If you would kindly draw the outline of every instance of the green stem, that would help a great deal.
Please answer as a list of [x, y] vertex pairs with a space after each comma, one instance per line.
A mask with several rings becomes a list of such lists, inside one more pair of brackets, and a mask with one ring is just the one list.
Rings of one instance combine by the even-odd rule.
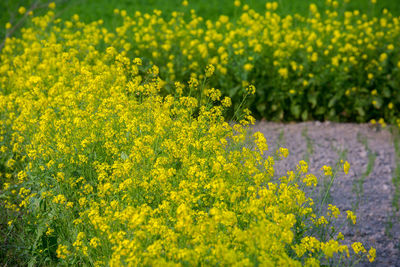
[[245, 101], [246, 97], [247, 99], [248, 94], [246, 92], [246, 94], [238, 107], [235, 111], [234, 116], [233, 114], [232, 120], [234, 120], [237, 115], [237, 111], [238, 112]]

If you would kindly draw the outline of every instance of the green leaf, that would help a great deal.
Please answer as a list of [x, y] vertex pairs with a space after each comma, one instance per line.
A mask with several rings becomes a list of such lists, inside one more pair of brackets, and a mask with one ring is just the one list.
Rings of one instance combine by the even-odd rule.
[[256, 107], [257, 108], [257, 112], [258, 110], [261, 114], [266, 110], [266, 106], [265, 103], [258, 103]]
[[373, 105], [377, 108], [380, 109], [382, 106], [383, 102], [382, 98], [379, 97], [375, 99], [376, 103], [376, 105]]
[[278, 116], [279, 120], [283, 120], [284, 116], [284, 112], [282, 108], [279, 112], [277, 118]]
[[365, 116], [365, 112], [362, 107], [356, 107], [355, 109], [360, 116], [363, 117]]
[[127, 153], [123, 151], [121, 154], [121, 159], [125, 161], [126, 159], [127, 161], [128, 157]]
[[329, 114], [329, 118], [331, 118], [331, 119], [335, 117], [336, 113], [335, 109], [330, 109]]
[[291, 107], [291, 112], [294, 116], [295, 118], [299, 118], [301, 110], [300, 111], [300, 106], [293, 104]]
[[312, 109], [313, 107], [314, 109], [317, 104], [317, 99], [316, 95], [312, 94], [308, 94], [308, 100], [311, 105]]
[[318, 107], [316, 111], [316, 114], [321, 115], [325, 113], [325, 108], [323, 107]]
[[229, 98], [230, 96], [231, 98], [236, 95], [238, 91], [241, 87], [242, 86], [238, 85], [234, 87], [229, 90], [228, 91]]
[[391, 88], [395, 89], [399, 87], [399, 83], [394, 79], [392, 81], [391, 79], [388, 83], [388, 84]]
[[29, 261], [28, 263], [28, 267], [32, 267], [36, 266], [36, 256], [32, 256]]
[[301, 115], [302, 120], [305, 121], [308, 119], [308, 111], [306, 110], [304, 110]]
[[328, 103], [328, 107], [331, 108], [333, 107], [337, 100], [337, 97], [335, 96], [333, 96]]
[[388, 87], [384, 87], [382, 93], [383, 96], [387, 98], [389, 98], [391, 96], [391, 92], [389, 88]]

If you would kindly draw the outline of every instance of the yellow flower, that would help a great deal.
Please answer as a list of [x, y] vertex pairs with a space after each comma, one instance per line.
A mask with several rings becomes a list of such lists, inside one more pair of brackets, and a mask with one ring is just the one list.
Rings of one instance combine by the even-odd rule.
[[348, 161], [346, 161], [343, 166], [344, 171], [346, 175], [348, 174], [350, 167], [350, 163], [349, 165]]
[[277, 152], [277, 153], [280, 157], [284, 158], [288, 157], [289, 153], [289, 150], [286, 148], [280, 147]]
[[264, 151], [269, 149], [268, 148], [267, 142], [264, 136], [261, 132], [257, 132], [253, 134], [253, 135], [255, 139], [255, 143], [261, 154], [262, 152], [262, 155]]
[[317, 224], [318, 225], [324, 225], [328, 224], [328, 222], [324, 216], [322, 216], [318, 219]]
[[49, 3], [48, 7], [51, 9], [55, 9], [56, 5], [55, 2], [50, 2], [52, 3]]
[[378, 121], [378, 122], [384, 129], [387, 125], [384, 120], [383, 118], [380, 118]]
[[279, 75], [284, 78], [286, 78], [284, 79], [288, 78], [288, 72], [287, 68], [280, 68], [278, 71]]
[[344, 240], [344, 236], [340, 231], [337, 236], [337, 240]]
[[248, 72], [252, 70], [253, 69], [253, 65], [249, 63], [248, 63], [243, 66], [244, 70]]
[[96, 248], [98, 246], [100, 242], [99, 238], [95, 237], [90, 240], [90, 245], [94, 248]]
[[306, 174], [305, 178], [303, 178], [303, 183], [304, 183], [308, 186], [315, 186], [313, 187], [317, 186], [318, 180], [316, 176], [312, 174]]
[[213, 74], [215, 70], [215, 68], [212, 64], [208, 64], [210, 65], [207, 65], [206, 70], [206, 74], [205, 72], [206, 77], [211, 77]]
[[248, 85], [250, 86], [246, 87], [246, 92], [250, 95], [254, 95], [256, 91], [256, 89], [254, 85]]
[[362, 243], [360, 242], [355, 242], [351, 245], [355, 253], [358, 254], [361, 252], [362, 253], [366, 253], [366, 251]]
[[333, 175], [332, 168], [330, 166], [325, 165], [321, 168], [324, 172], [324, 175], [328, 176], [332, 176]]
[[371, 247], [369, 251], [367, 257], [368, 255], [369, 262], [374, 262], [376, 257], [376, 249], [372, 247]]
[[340, 215], [340, 210], [335, 206], [331, 204], [328, 205], [328, 211], [329, 209], [328, 215], [330, 215], [336, 218], [338, 218]]
[[300, 160], [298, 165], [297, 166], [297, 170], [304, 174], [308, 172], [308, 163], [306, 161], [302, 160]]
[[227, 97], [223, 97], [225, 98], [221, 101], [222, 106], [225, 107], [230, 107], [232, 105], [231, 98]]
[[49, 236], [54, 232], [54, 229], [50, 228], [48, 228], [46, 232], [46, 235]]
[[318, 10], [317, 6], [313, 3], [311, 4], [310, 4], [309, 8], [310, 12], [314, 14], [318, 12]]
[[71, 253], [68, 250], [66, 245], [64, 245], [60, 244], [59, 246], [58, 244], [58, 247], [56, 251], [58, 259], [59, 258], [64, 259]]
[[357, 217], [356, 216], [352, 211], [348, 210], [346, 211], [347, 215], [347, 219], [351, 220], [353, 224], [356, 224], [356, 221]]
[[22, 15], [26, 13], [26, 8], [22, 6], [20, 8], [19, 6], [18, 12]]
[[382, 53], [379, 58], [380, 61], [382, 62], [386, 60], [388, 56], [387, 55], [386, 53]]
[[311, 61], [313, 62], [316, 62], [318, 59], [318, 54], [315, 52], [314, 51], [311, 57]]

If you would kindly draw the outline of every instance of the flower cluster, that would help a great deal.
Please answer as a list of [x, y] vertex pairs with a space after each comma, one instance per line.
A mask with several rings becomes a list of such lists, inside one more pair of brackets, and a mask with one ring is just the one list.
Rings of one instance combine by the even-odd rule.
[[142, 56], [146, 61], [160, 66], [161, 77], [167, 81], [166, 91], [170, 92], [174, 90], [174, 86], [167, 86], [176, 80], [185, 81], [194, 73], [202, 79], [204, 66], [214, 64], [216, 78], [210, 80], [213, 87], [221, 88], [223, 93], [232, 97], [234, 105], [239, 105], [242, 89], [251, 83], [258, 89], [256, 96], [249, 99], [248, 104], [257, 115], [270, 119], [287, 120], [333, 120], [367, 122], [371, 120], [385, 126], [387, 122], [396, 123], [400, 105], [396, 92], [400, 85], [400, 58], [399, 47], [395, 45], [400, 41], [400, 20], [385, 9], [378, 17], [371, 17], [357, 10], [346, 11], [347, 2], [340, 3], [328, 0], [323, 10], [319, 10], [315, 4], [311, 4], [309, 16], [293, 15], [281, 16], [275, 11], [278, 4], [267, 2], [265, 10], [252, 10], [247, 4], [237, 8], [237, 16], [232, 18], [222, 15], [215, 22], [199, 16], [192, 9], [190, 14], [175, 12], [168, 14], [169, 19], [164, 19], [161, 11], [155, 10], [152, 14], [137, 12], [131, 16], [124, 11], [115, 10], [123, 19], [122, 25], [113, 32], [107, 33], [106, 43], [133, 57]]
[[[158, 75], [164, 66], [146, 66], [142, 59], [129, 57], [126, 50], [120, 51], [110, 44], [115, 42], [117, 36], [101, 27], [102, 21], [84, 24], [75, 15], [70, 22], [54, 18], [54, 12], [50, 11], [46, 16], [32, 18], [33, 26], [22, 30], [22, 37], [8, 39], [0, 55], [0, 116], [2, 120], [0, 142], [2, 169], [2, 200], [5, 208], [14, 214], [9, 226], [20, 223], [26, 230], [23, 234], [25, 253], [33, 265], [51, 264], [108, 266], [133, 265], [231, 265], [256, 266], [261, 264], [297, 266], [303, 264], [315, 265], [328, 263], [337, 255], [350, 256], [349, 247], [342, 242], [332, 224], [340, 214], [336, 207], [330, 205], [326, 217], [320, 214], [320, 210], [301, 188], [317, 185], [317, 178], [308, 172], [308, 164], [303, 160], [283, 177], [275, 178], [274, 163], [290, 154], [286, 148], [279, 148], [276, 156], [264, 155], [268, 147], [265, 137], [260, 133], [249, 136], [246, 126], [254, 120], [246, 109], [240, 123], [231, 125], [224, 120], [223, 113], [232, 101], [206, 83], [215, 70], [213, 66], [207, 67], [203, 82], [193, 75], [188, 84], [175, 83], [176, 89], [189, 94], [164, 94], [166, 83]], [[151, 39], [157, 33], [150, 31], [144, 37], [139, 30], [137, 39]], [[228, 19], [221, 19], [219, 28], [229, 26]], [[118, 37], [122, 37], [128, 28], [117, 28]], [[186, 26], [196, 34], [196, 22]], [[154, 23], [164, 30], [165, 25], [158, 19]], [[358, 249], [355, 253], [367, 256], [367, 251]], [[170, 49], [164, 43], [158, 43], [164, 51]], [[201, 100], [190, 95], [200, 92]], [[145, 20], [138, 18], [136, 23], [143, 24]], [[131, 27], [136, 21], [127, 19]], [[250, 93], [254, 93], [254, 87], [248, 86]], [[127, 51], [131, 44], [124, 43]], [[155, 17], [149, 15], [148, 20], [152, 21]], [[200, 53], [206, 53], [208, 45]], [[216, 72], [222, 67], [216, 64]], [[369, 253], [371, 260], [375, 252]]]

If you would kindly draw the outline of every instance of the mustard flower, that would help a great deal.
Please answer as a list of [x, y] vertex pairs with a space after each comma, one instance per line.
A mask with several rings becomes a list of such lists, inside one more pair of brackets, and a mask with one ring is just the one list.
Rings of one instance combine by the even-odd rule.
[[211, 77], [213, 74], [215, 70], [215, 68], [212, 64], [208, 64], [210, 65], [207, 65], [206, 70], [206, 74], [205, 72], [206, 77]]
[[324, 172], [324, 175], [328, 176], [332, 176], [333, 175], [332, 168], [330, 166], [325, 165], [321, 168]]
[[343, 166], [344, 171], [347, 176], [348, 173], [350, 168], [350, 164], [346, 161]]
[[20, 8], [19, 6], [18, 12], [22, 15], [26, 13], [26, 8], [22, 6]]
[[372, 247], [371, 247], [369, 251], [367, 257], [368, 255], [369, 262], [374, 262], [376, 257], [376, 249]]
[[346, 211], [347, 215], [347, 219], [352, 220], [350, 221], [354, 224], [356, 224], [356, 220], [357, 218], [356, 216], [352, 211], [348, 210]]
[[355, 253], [358, 254], [361, 252], [362, 253], [366, 253], [366, 251], [362, 243], [360, 242], [355, 242], [351, 245]]

